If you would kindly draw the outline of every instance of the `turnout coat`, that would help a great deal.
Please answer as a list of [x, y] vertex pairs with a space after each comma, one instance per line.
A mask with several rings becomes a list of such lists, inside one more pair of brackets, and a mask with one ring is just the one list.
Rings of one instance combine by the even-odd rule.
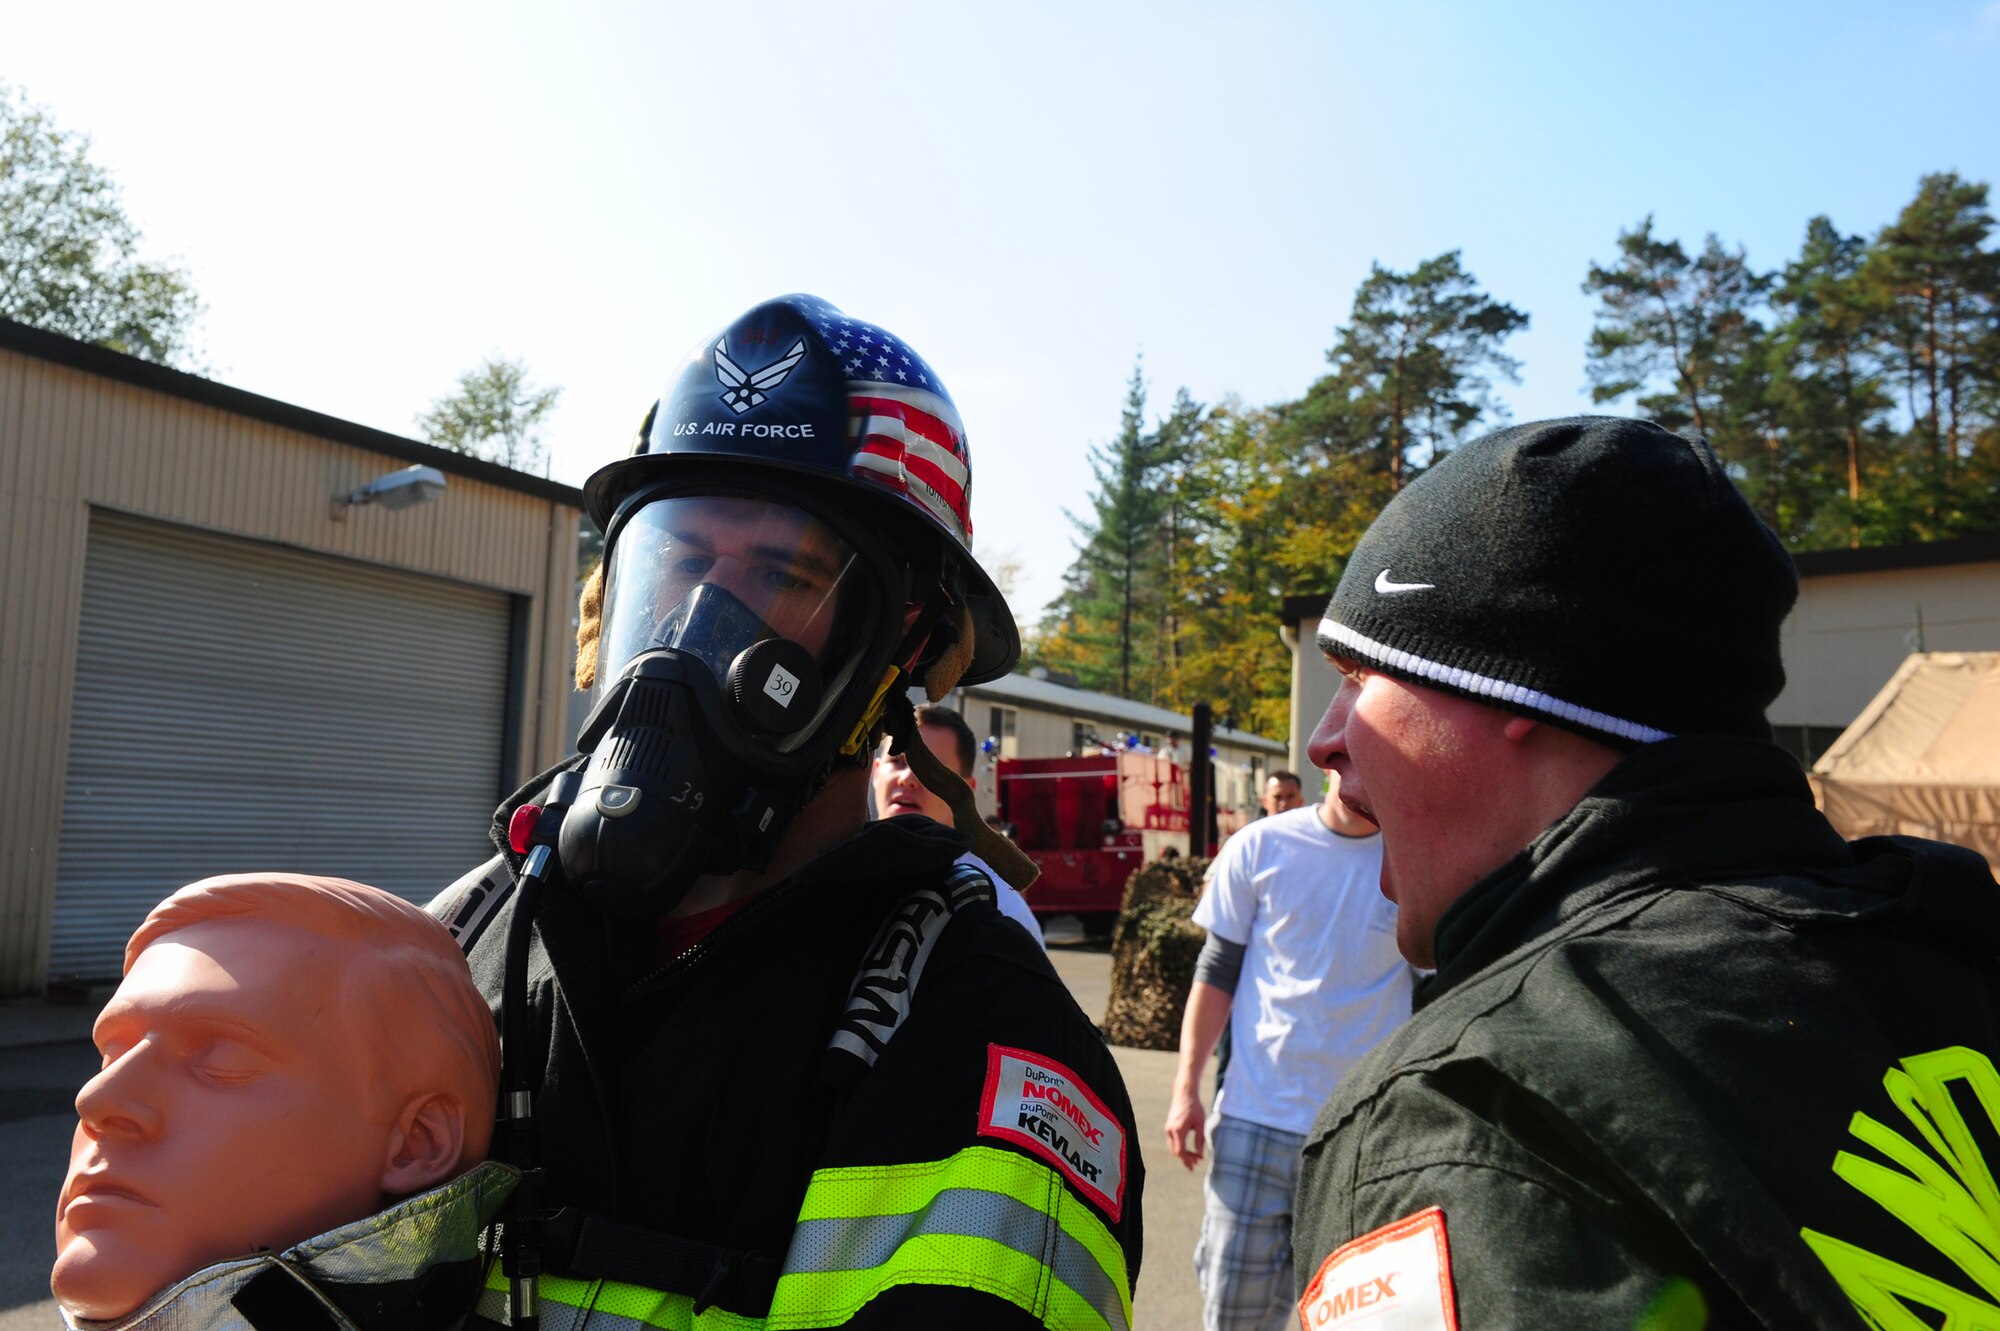
[[1307, 1326], [1336, 1328], [1400, 1303], [1418, 1326], [1793, 1327], [1987, 1325], [2000, 1313], [2000, 1074], [2000, 892], [1983, 860], [1959, 848], [1899, 837], [1844, 842], [1819, 815], [1793, 758], [1751, 740], [1680, 738], [1638, 749], [1525, 851], [1472, 889], [1438, 923], [1437, 970], [1411, 1020], [1352, 1071], [1320, 1115], [1305, 1149], [1294, 1244]]
[[[964, 837], [925, 818], [878, 821], [744, 906], [695, 946], [662, 963], [649, 924], [606, 921], [557, 884], [544, 894], [534, 927], [529, 983], [542, 1084], [535, 1110], [553, 1219], [542, 1315], [547, 1331], [570, 1327], [1127, 1327], [1141, 1251], [1141, 1170], [1130, 1105], [1111, 1055], [1034, 942], [991, 904], [991, 891], [962, 893], [940, 911]], [[468, 955], [481, 989], [499, 1004], [509, 901], [483, 922]], [[495, 1262], [475, 1326], [505, 1321], [505, 1286]], [[887, 1014], [907, 997], [907, 1016], [871, 1057]], [[434, 904], [446, 922], [469, 915], [462, 891]]]

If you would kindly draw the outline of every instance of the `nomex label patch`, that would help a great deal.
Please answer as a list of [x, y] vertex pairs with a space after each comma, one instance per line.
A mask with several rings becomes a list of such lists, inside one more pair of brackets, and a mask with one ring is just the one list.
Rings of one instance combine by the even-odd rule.
[[988, 1070], [982, 1100], [978, 1135], [1001, 1139], [1025, 1148], [1054, 1164], [1064, 1176], [1116, 1221], [1122, 1212], [1126, 1146], [1123, 1128], [1104, 1102], [1067, 1067], [1035, 1053], [989, 1044]]
[[1366, 1325], [1370, 1331], [1456, 1331], [1457, 1323], [1450, 1273], [1450, 1261], [1442, 1209], [1434, 1206], [1357, 1238], [1329, 1254], [1306, 1288], [1298, 1308], [1303, 1331], [1325, 1331]]

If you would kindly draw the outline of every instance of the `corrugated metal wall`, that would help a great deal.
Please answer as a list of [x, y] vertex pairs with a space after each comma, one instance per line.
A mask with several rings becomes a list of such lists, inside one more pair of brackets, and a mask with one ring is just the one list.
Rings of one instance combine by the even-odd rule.
[[329, 500], [403, 464], [403, 460], [12, 351], [0, 350], [0, 737], [0, 995], [30, 991], [46, 978], [85, 562], [92, 509], [111, 510], [465, 582], [526, 598], [518, 768], [534, 771], [564, 753], [576, 510], [567, 504], [457, 475], [440, 501], [397, 514], [368, 506], [331, 519]]
[[86, 565], [49, 969], [52, 976], [115, 979], [126, 940], [153, 904], [184, 883], [219, 873], [278, 869], [362, 880], [421, 903], [491, 852], [486, 829], [501, 777], [511, 600], [504, 592], [99, 511], [92, 518]]
[[1844, 727], [1866, 707], [1911, 652], [2000, 650], [2000, 563], [1989, 562], [1801, 577], [1799, 600], [1780, 631], [1788, 684], [1767, 711], [1774, 725]]

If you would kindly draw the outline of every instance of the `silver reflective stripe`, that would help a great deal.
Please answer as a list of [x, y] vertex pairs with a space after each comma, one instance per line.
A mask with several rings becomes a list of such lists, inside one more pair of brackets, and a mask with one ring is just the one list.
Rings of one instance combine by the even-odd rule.
[[[540, 1302], [539, 1315], [541, 1331], [585, 1331], [586, 1325], [589, 1331], [655, 1331], [649, 1324], [639, 1319], [585, 1307], [577, 1307], [544, 1297]], [[502, 1326], [511, 1326], [509, 1298], [506, 1290], [483, 1289], [474, 1309], [478, 1316]]]
[[960, 863], [954, 865], [948, 877], [946, 889], [949, 897], [949, 908], [953, 914], [979, 899], [997, 906], [996, 885], [985, 869], [969, 864]]
[[503, 856], [497, 854], [459, 878], [430, 901], [425, 910], [442, 921], [462, 952], [469, 953], [500, 904], [509, 896], [514, 884], [511, 869]]
[[907, 1214], [830, 1218], [802, 1222], [794, 1232], [783, 1275], [872, 1270], [888, 1265], [905, 1243], [931, 1235], [983, 1238], [1002, 1244], [1042, 1264], [1102, 1316], [1115, 1331], [1127, 1328], [1119, 1285], [1084, 1246], [1068, 1236], [1056, 1218], [1002, 1194], [978, 1189], [943, 1189], [923, 1209]]

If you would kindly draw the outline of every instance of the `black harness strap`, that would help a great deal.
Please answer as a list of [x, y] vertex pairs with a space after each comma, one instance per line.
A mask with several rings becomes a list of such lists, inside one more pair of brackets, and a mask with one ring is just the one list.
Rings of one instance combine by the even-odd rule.
[[325, 1301], [311, 1290], [302, 1277], [281, 1261], [268, 1265], [248, 1281], [231, 1299], [232, 1305], [256, 1331], [343, 1331], [343, 1322], [330, 1311]]
[[575, 1278], [610, 1280], [693, 1297], [696, 1315], [715, 1304], [751, 1317], [768, 1311], [780, 1273], [780, 1261], [766, 1254], [722, 1248], [644, 1228], [617, 1223], [572, 1207], [556, 1211], [544, 1224], [544, 1250], [550, 1269]]
[[[543, 1218], [540, 1248], [545, 1270], [572, 1278], [611, 1281], [692, 1297], [696, 1315], [715, 1305], [751, 1318], [767, 1314], [782, 1270], [782, 1256], [720, 1247], [645, 1228], [616, 1222], [576, 1208], [563, 1208]], [[888, 918], [858, 972], [845, 1025], [855, 1030], [857, 1014], [866, 1019], [866, 1053], [877, 1056], [907, 1018], [924, 957], [950, 917], [974, 901], [993, 902], [995, 889], [986, 875], [968, 866], [954, 866], [941, 888], [912, 893]], [[836, 1099], [851, 1088], [874, 1061], [831, 1046], [826, 1052], [829, 1063], [840, 1063], [844, 1076], [820, 1078], [818, 1110], [823, 1129]], [[871, 978], [900, 999], [878, 1014], [867, 1001]]]
[[974, 901], [995, 902], [995, 889], [989, 877], [971, 865], [954, 864], [940, 889], [921, 889], [906, 896], [887, 917], [865, 954], [850, 990], [850, 996], [828, 1044], [820, 1080], [840, 1093], [851, 1089], [862, 1073], [871, 1068], [912, 1013], [915, 995], [931, 952], [953, 917]]

